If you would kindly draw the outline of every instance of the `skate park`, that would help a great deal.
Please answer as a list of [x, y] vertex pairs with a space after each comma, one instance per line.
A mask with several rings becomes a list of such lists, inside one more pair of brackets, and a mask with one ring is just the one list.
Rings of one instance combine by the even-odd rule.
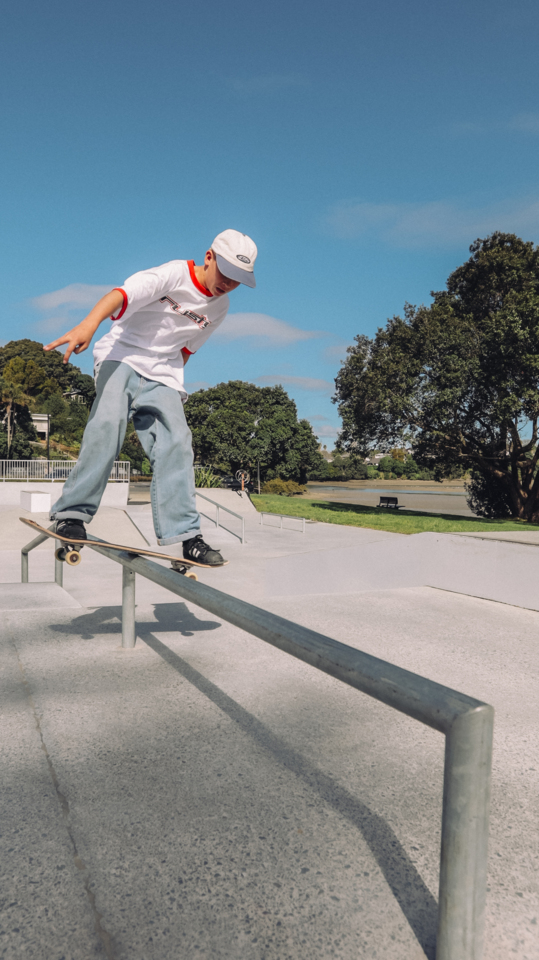
[[[2, 947], [5, 957], [212, 958], [409, 958], [435, 958], [444, 749], [440, 733], [272, 646], [140, 575], [136, 576], [136, 646], [122, 647], [122, 565], [87, 548], [78, 567], [62, 566], [62, 587], [56, 581], [52, 540], [28, 553], [28, 583], [21, 583], [21, 550], [34, 536], [18, 516], [46, 522], [46, 516], [3, 503], [0, 602], [4, 619], [5, 849], [2, 859], [10, 878]], [[229, 565], [199, 574], [200, 583], [495, 707], [495, 718], [484, 957], [537, 958], [537, 768], [535, 753], [539, 552], [527, 532], [511, 539], [433, 534], [409, 536], [322, 523], [259, 517], [251, 503], [229, 491], [200, 491], [223, 506], [219, 528], [209, 501], [199, 499], [205, 537], [225, 552]], [[133, 493], [125, 507], [103, 505], [88, 532], [97, 537], [138, 547], [154, 543], [150, 507]]]

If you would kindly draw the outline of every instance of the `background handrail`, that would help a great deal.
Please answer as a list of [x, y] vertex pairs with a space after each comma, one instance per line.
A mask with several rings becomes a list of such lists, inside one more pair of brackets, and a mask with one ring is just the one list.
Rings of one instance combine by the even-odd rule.
[[[0, 477], [1, 481], [16, 480], [30, 482], [65, 480], [77, 464], [77, 460], [5, 460], [0, 460]], [[129, 482], [131, 461], [114, 461], [108, 481], [119, 482]]]
[[[242, 546], [245, 542], [245, 518], [241, 515], [228, 507], [213, 500], [205, 494], [201, 494], [197, 488], [196, 490], [196, 496], [210, 503], [216, 507], [216, 517], [215, 519], [202, 511], [198, 511], [208, 519], [216, 523], [216, 527], [221, 527], [240, 539]], [[223, 510], [237, 518], [242, 522], [242, 530], [241, 535], [237, 533], [229, 528], [224, 526], [220, 521], [220, 511]]]

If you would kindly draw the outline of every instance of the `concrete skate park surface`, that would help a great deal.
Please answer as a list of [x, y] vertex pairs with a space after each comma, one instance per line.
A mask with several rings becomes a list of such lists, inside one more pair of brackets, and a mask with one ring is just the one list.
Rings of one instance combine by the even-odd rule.
[[[273, 648], [137, 576], [137, 646], [133, 652], [121, 651], [121, 567], [87, 549], [79, 567], [64, 570], [64, 591], [55, 585], [52, 541], [30, 554], [30, 584], [20, 585], [20, 547], [32, 537], [11, 508], [0, 509], [4, 687], [2, 887], [5, 892], [0, 945], [1, 957], [137, 960], [289, 960], [357, 959], [412, 960], [434, 956], [443, 766], [443, 736]], [[305, 531], [258, 526], [258, 515], [245, 509], [247, 545], [204, 520], [204, 536], [231, 560], [221, 571], [200, 571], [203, 582], [494, 705], [496, 717], [485, 960], [538, 960], [537, 848], [537, 611], [399, 580], [420, 562], [403, 558], [404, 543], [425, 543], [424, 538], [327, 524], [307, 524]], [[124, 511], [103, 508], [90, 528], [91, 533], [131, 544], [152, 538], [150, 505], [136, 502]], [[447, 577], [465, 562], [448, 536]], [[497, 542], [486, 548], [527, 550], [532, 573], [539, 549]], [[445, 554], [428, 546], [427, 567]], [[351, 565], [356, 579], [341, 582]]]

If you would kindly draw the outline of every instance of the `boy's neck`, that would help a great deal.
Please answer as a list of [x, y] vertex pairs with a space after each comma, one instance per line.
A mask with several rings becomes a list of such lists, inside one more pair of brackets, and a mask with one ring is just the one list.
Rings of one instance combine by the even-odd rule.
[[200, 266], [194, 265], [194, 273], [198, 282], [207, 289], [205, 281], [205, 277], [206, 271], [204, 265]]

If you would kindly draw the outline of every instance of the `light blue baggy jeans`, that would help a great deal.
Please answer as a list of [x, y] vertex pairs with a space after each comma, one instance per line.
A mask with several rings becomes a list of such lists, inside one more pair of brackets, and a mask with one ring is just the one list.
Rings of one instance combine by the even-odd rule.
[[52, 507], [51, 520], [70, 518], [90, 522], [97, 511], [113, 465], [122, 446], [128, 422], [131, 417], [143, 448], [152, 466], [151, 500], [155, 533], [160, 545], [169, 545], [186, 540], [200, 533], [200, 518], [196, 508], [196, 503], [191, 432], [187, 424], [179, 392], [163, 384], [143, 377], [124, 362], [104, 361], [99, 368], [96, 384], [96, 397], [85, 431], [77, 463], [65, 484], [60, 498]]

